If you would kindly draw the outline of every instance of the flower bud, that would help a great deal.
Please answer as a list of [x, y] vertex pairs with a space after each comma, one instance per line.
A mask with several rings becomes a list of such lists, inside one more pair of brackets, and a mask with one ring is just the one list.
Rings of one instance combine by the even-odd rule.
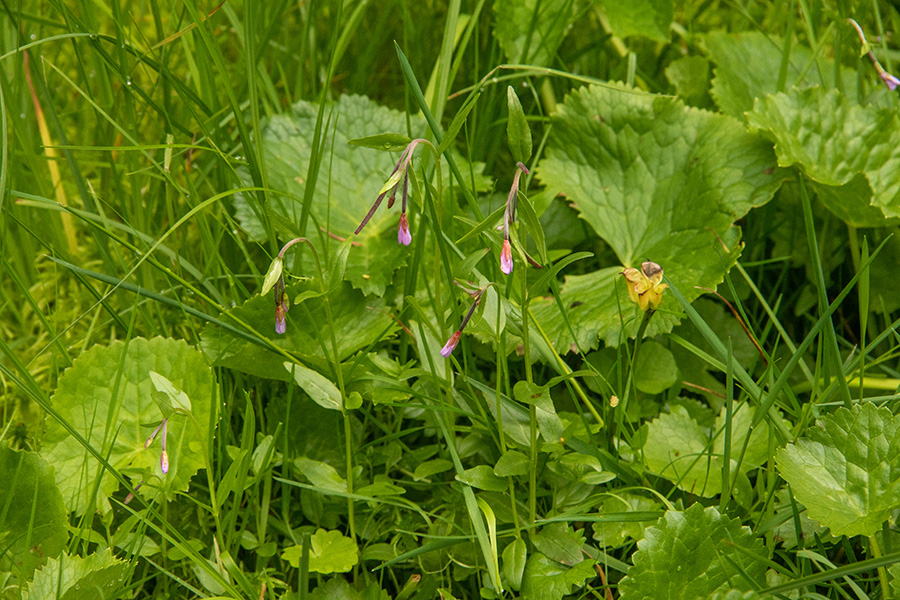
[[513, 268], [513, 264], [511, 252], [511, 246], [509, 240], [505, 238], [501, 252], [501, 271], [507, 275], [511, 274]]

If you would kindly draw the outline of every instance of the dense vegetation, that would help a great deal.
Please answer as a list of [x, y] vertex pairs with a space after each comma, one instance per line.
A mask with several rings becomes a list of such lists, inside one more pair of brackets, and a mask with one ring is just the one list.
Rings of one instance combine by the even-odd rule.
[[0, 25], [0, 286], [0, 599], [256, 598], [421, 599], [442, 598], [611, 599], [889, 598], [900, 593], [900, 539], [895, 520], [900, 504], [899, 240], [900, 208], [900, 122], [897, 111], [900, 11], [884, 1], [467, 0], [334, 0], [200, 3], [32, 1], [3, 4]]

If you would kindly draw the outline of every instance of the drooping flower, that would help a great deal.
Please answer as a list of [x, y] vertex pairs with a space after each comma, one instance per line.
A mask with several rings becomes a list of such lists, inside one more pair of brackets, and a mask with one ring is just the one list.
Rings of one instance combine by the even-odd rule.
[[398, 244], [409, 246], [412, 240], [406, 215], [408, 195], [409, 169], [413, 153], [417, 145], [427, 141], [420, 138], [411, 141], [403, 151], [398, 162], [395, 166], [385, 186], [364, 218], [354, 233], [358, 235], [370, 220], [388, 192], [391, 192], [388, 201], [388, 208], [392, 208], [398, 189], [402, 192], [402, 200], [400, 222], [398, 230]]
[[513, 268], [513, 264], [511, 250], [511, 246], [509, 240], [505, 239], [502, 246], [501, 253], [501, 271], [507, 275], [511, 274]]
[[161, 438], [162, 450], [160, 464], [163, 474], [167, 474], [169, 469], [169, 458], [166, 449], [167, 427], [168, 418], [164, 418], [162, 421], [148, 438], [145, 442], [144, 447], [145, 449], [149, 447], [160, 430], [162, 431]]
[[459, 342], [462, 332], [474, 313], [486, 288], [482, 288], [472, 294], [474, 298], [474, 302], [463, 319], [459, 328], [448, 340], [445, 344], [440, 353], [444, 358], [449, 357]]
[[625, 278], [630, 299], [638, 305], [642, 311], [656, 310], [662, 301], [662, 294], [669, 285], [662, 283], [663, 271], [661, 266], [651, 261], [647, 261], [641, 264], [641, 269], [627, 268], [623, 270], [622, 274]]
[[279, 279], [274, 287], [275, 307], [275, 332], [280, 335], [286, 333], [286, 314], [289, 309], [289, 303], [287, 294], [285, 290], [285, 285], [282, 275]]
[[501, 271], [508, 276], [513, 271], [513, 265], [510, 242], [509, 227], [514, 224], [517, 205], [519, 185], [520, 178], [522, 173], [529, 174], [529, 171], [523, 163], [517, 162], [514, 180], [507, 198], [506, 208], [503, 221], [504, 239], [503, 245], [501, 251]]

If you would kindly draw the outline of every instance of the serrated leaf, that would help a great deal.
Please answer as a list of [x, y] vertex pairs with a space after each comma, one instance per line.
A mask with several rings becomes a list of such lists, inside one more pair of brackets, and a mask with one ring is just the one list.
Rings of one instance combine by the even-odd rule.
[[[593, 523], [593, 537], [601, 547], [618, 546], [622, 544], [629, 538], [637, 540], [643, 539], [646, 528], [655, 523], [655, 521], [643, 521], [639, 522], [629, 521], [603, 521]], [[625, 492], [604, 498], [598, 509], [599, 515], [607, 515], [613, 513], [640, 512], [651, 512], [660, 510], [660, 504], [654, 500], [639, 495]]]
[[507, 103], [508, 111], [507, 132], [508, 144], [512, 155], [515, 160], [524, 164], [532, 157], [532, 136], [523, 108], [513, 87], [508, 85], [507, 92]]
[[574, 22], [583, 4], [580, 0], [497, 0], [494, 4], [494, 11], [496, 16], [494, 32], [505, 54], [511, 61], [543, 66], [551, 63], [568, 30]]
[[0, 557], [0, 571], [15, 572], [20, 582], [28, 580], [44, 558], [57, 556], [64, 547], [68, 539], [67, 526], [67, 515], [62, 496], [54, 478], [54, 468], [37, 454], [32, 452], [16, 451], [0, 445], [0, 513], [0, 548], [4, 549]]
[[532, 600], [560, 600], [565, 596], [573, 592], [575, 588], [582, 586], [587, 580], [597, 575], [592, 561], [584, 560], [570, 568], [553, 560], [538, 552], [529, 557], [526, 565], [521, 589], [522, 597]]
[[830, 528], [834, 536], [874, 535], [896, 507], [900, 506], [900, 417], [893, 416], [888, 408], [877, 408], [870, 402], [849, 409], [841, 408], [822, 419], [820, 425], [810, 429], [807, 436], [777, 451], [776, 460], [779, 471], [790, 485], [797, 499], [807, 507], [809, 516]]
[[670, 0], [641, 0], [637, 3], [633, 0], [604, 0], [602, 6], [614, 34], [620, 37], [639, 36], [665, 42], [669, 41], [669, 28], [674, 15], [674, 2]]
[[[722, 492], [722, 470], [725, 438], [724, 433], [720, 433], [710, 447], [710, 433], [700, 427], [683, 406], [676, 405], [671, 408], [671, 412], [662, 414], [648, 425], [647, 437], [643, 450], [645, 463], [654, 472], [672, 481], [681, 489], [703, 497], [714, 497]], [[731, 472], [733, 477], [739, 476], [737, 459], [741, 452], [756, 410], [745, 404], [735, 405], [732, 417]], [[752, 432], [743, 460], [740, 465], [740, 472], [744, 473], [761, 465], [768, 460], [768, 429], [770, 425], [766, 422], [756, 427]], [[714, 431], [720, 431], [725, 423], [725, 411], [724, 406], [715, 422]], [[750, 490], [741, 490], [744, 478], [738, 480], [737, 495]]]
[[340, 392], [332, 382], [317, 372], [297, 363], [284, 362], [283, 367], [292, 375], [295, 382], [318, 404], [324, 408], [332, 410], [341, 411], [343, 407]]
[[[143, 485], [139, 492], [153, 498], [161, 489], [169, 497], [188, 488], [191, 477], [206, 464], [202, 454], [207, 450], [210, 419], [216, 416], [212, 395], [215, 389], [212, 372], [200, 352], [180, 340], [135, 338], [129, 342], [124, 359], [125, 343], [115, 342], [109, 346], [95, 346], [79, 357], [60, 379], [52, 401], [56, 410], [121, 472], [132, 478], [134, 484], [151, 481], [153, 485]], [[69, 508], [78, 515], [89, 508], [105, 511], [110, 507], [106, 500], [120, 485], [111, 474], [99, 468], [95, 458], [58, 423], [53, 420], [47, 422], [47, 431], [42, 448], [44, 457], [55, 466], [57, 482]], [[145, 450], [144, 443], [161, 419], [160, 410], [152, 398], [154, 388], [150, 375], [151, 370], [161, 374], [191, 399], [191, 414], [201, 427], [196, 428], [186, 416], [176, 415], [169, 419], [167, 449], [170, 464], [168, 473], [163, 475], [160, 465], [160, 444], [158, 440]]]
[[85, 558], [75, 555], [64, 554], [58, 559], [52, 559], [41, 569], [35, 573], [34, 580], [30, 583], [24, 596], [24, 600], [42, 600], [56, 598], [67, 600], [94, 600], [98, 598], [112, 599], [122, 597], [131, 566], [126, 562], [115, 558], [108, 549], [101, 552], [91, 554]]
[[[226, 312], [222, 317], [226, 322], [247, 324], [256, 331], [269, 336], [272, 344], [299, 357], [307, 364], [326, 370], [330, 363], [324, 354], [319, 340], [331, 340], [327, 314], [322, 301], [307, 301], [287, 314], [287, 332], [279, 336], [274, 334], [274, 308], [271, 298], [255, 296], [240, 306]], [[343, 360], [372, 343], [390, 326], [392, 320], [380, 299], [362, 294], [346, 283], [340, 289], [330, 295], [330, 299], [339, 359]], [[201, 339], [201, 349], [215, 366], [226, 367], [261, 377], [286, 381], [290, 380], [290, 373], [283, 368], [284, 356], [238, 337], [220, 327], [210, 324], [205, 327]], [[288, 287], [289, 297], [299, 297], [310, 288], [318, 290], [318, 283], [307, 282]]]
[[[885, 217], [900, 218], [900, 180], [896, 176], [900, 166], [900, 121], [894, 109], [882, 109], [854, 104], [838, 91], [817, 88], [793, 89], [786, 93], [778, 93], [756, 101], [752, 111], [747, 115], [750, 126], [764, 131], [774, 139], [779, 165], [786, 166], [799, 164], [811, 179], [826, 186], [842, 186], [853, 183], [850, 194], [841, 194], [836, 204], [849, 203], [861, 214], [870, 205], [879, 208]], [[882, 225], [878, 220], [865, 219], [861, 226]], [[853, 181], [860, 176], [865, 176], [868, 186], [858, 179]], [[849, 215], [838, 213], [842, 218]]]
[[[754, 98], [763, 98], [778, 91], [779, 76], [784, 50], [783, 38], [768, 33], [749, 31], [731, 34], [714, 30], [704, 37], [704, 43], [711, 59], [716, 65], [711, 92], [722, 111], [731, 116], [744, 120], [744, 113], [753, 109]], [[827, 89], [834, 88], [834, 61], [817, 56], [807, 47], [793, 40], [791, 47], [785, 89], [822, 85]], [[842, 89], [856, 102], [857, 74], [855, 70], [841, 68]]]
[[[667, 277], [694, 300], [701, 292], [695, 286], [715, 287], [740, 254], [740, 229], [733, 223], [754, 207], [767, 203], [780, 185], [783, 176], [767, 141], [749, 133], [739, 121], [719, 114], [685, 107], [680, 100], [638, 92], [619, 85], [617, 89], [595, 86], [572, 92], [555, 113], [546, 157], [539, 165], [539, 176], [549, 189], [564, 193], [597, 234], [611, 246], [623, 266], [635, 266], [647, 259], [662, 265]], [[624, 319], [626, 335], [634, 335], [639, 325], [638, 310], [628, 299], [624, 284], [615, 285], [622, 267], [610, 267], [582, 276], [568, 278], [560, 293], [576, 336], [574, 340], [553, 299], [539, 300], [532, 306], [536, 317], [561, 353], [569, 351], [576, 340], [584, 349], [594, 348], [601, 337], [607, 345], [619, 344]], [[663, 309], [651, 320], [647, 336], [670, 331], [681, 313], [663, 296]]]
[[[338, 531], [327, 531], [320, 528], [310, 537], [309, 571], [324, 574], [348, 572], [359, 562], [359, 554], [357, 546], [351, 539], [344, 536]], [[288, 561], [295, 568], [299, 567], [302, 550], [302, 545], [297, 545], [287, 548], [282, 554], [282, 558]]]
[[474, 488], [499, 492], [508, 490], [508, 484], [506, 480], [496, 476], [490, 466], [486, 465], [477, 465], [479, 466], [467, 469], [455, 476], [456, 479]]
[[407, 147], [412, 140], [409, 136], [399, 133], [393, 133], [387, 132], [348, 140], [348, 143], [352, 145], [387, 151], [401, 151]]
[[728, 519], [712, 507], [705, 508], [698, 503], [683, 511], [667, 511], [657, 525], [646, 530], [644, 539], [638, 542], [638, 550], [632, 557], [633, 565], [619, 585], [622, 600], [655, 600], [662, 598], [673, 600], [704, 599], [715, 592], [733, 589], [746, 591], [765, 588], [766, 555], [761, 541], [753, 535], [749, 528], [741, 526], [738, 519]]
[[582, 550], [585, 540], [580, 529], [577, 533], [572, 527], [567, 527], [565, 523], [552, 523], [542, 528], [540, 532], [532, 536], [532, 541], [537, 551], [554, 561], [570, 566], [581, 562], [585, 556]]

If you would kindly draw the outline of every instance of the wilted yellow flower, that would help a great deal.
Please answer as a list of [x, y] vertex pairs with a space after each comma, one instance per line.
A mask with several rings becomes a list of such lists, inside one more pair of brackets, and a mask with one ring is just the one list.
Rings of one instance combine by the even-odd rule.
[[651, 261], [647, 261], [641, 264], [641, 270], [633, 268], [625, 268], [622, 273], [626, 279], [630, 299], [638, 305], [642, 311], [655, 310], [661, 303], [663, 291], [667, 288], [667, 284], [661, 283], [663, 275], [663, 270], [661, 266]]

